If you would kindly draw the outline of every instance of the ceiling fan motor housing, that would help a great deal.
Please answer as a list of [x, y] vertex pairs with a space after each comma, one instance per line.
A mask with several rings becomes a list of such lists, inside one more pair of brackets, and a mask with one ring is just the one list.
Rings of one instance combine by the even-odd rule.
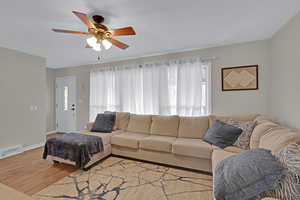
[[100, 15], [96, 15], [92, 16], [92, 17], [95, 23], [100, 24], [104, 22], [104, 17]]

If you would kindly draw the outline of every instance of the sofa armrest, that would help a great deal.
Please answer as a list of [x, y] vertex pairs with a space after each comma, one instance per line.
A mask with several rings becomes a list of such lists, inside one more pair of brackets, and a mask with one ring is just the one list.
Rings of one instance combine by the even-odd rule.
[[92, 129], [94, 122], [90, 122], [88, 123], [84, 126], [84, 130], [89, 131]]

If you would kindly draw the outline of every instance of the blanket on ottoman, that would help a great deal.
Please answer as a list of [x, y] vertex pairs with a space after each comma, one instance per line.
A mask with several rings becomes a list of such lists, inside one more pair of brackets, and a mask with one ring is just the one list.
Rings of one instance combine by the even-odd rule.
[[104, 149], [102, 139], [101, 137], [94, 136], [77, 133], [67, 133], [60, 136], [48, 139], [46, 142], [44, 149], [43, 158], [46, 159], [48, 155], [54, 156], [72, 161], [76, 163], [76, 167], [83, 169], [84, 167], [90, 160], [93, 155], [102, 152]]

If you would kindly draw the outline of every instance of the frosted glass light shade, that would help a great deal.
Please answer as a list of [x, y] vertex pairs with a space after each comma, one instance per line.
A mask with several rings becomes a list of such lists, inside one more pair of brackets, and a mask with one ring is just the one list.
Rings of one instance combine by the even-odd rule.
[[94, 45], [98, 44], [97, 43], [97, 39], [94, 37], [89, 37], [91, 38], [87, 38], [87, 40], [86, 40], [89, 46], [94, 47]]
[[100, 43], [97, 43], [92, 46], [95, 51], [101, 51], [101, 47]]
[[105, 49], [107, 49], [111, 48], [112, 44], [113, 43], [108, 42], [110, 41], [104, 40], [103, 39], [102, 43]]

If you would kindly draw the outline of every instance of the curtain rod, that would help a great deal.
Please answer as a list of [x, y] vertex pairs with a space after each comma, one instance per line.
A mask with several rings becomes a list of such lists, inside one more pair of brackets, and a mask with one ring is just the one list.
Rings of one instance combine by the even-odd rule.
[[215, 56], [210, 56], [212, 57], [200, 57], [198, 58], [202, 61], [217, 60], [219, 58]]
[[[215, 56], [207, 57], [199, 57], [195, 55], [191, 56], [184, 56], [180, 59], [198, 59], [202, 62], [217, 60], [219, 58]], [[137, 65], [148, 64], [158, 63], [171, 61], [178, 60], [173, 58], [171, 59], [158, 59], [158, 61], [142, 61], [142, 64], [140, 63], [134, 63]], [[93, 65], [92, 69], [94, 69], [98, 68], [98, 65], [100, 64], [101, 65], [105, 65], [100, 68], [104, 69], [102, 68], [107, 68], [114, 67], [114, 64], [112, 67], [111, 63], [98, 63], [98, 64], [93, 64], [92, 67]], [[126, 67], [129, 64], [125, 64]], [[132, 60], [128, 60], [129, 62]]]

